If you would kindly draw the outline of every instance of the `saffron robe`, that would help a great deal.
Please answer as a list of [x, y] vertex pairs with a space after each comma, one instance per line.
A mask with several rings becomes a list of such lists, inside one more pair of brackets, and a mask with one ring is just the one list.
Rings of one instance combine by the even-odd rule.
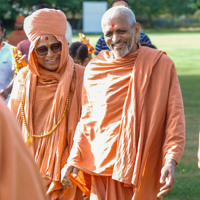
[[13, 199], [18, 200], [26, 199], [33, 200], [44, 200], [46, 199], [44, 186], [42, 182], [41, 176], [37, 167], [34, 162], [33, 156], [30, 151], [24, 143], [21, 133], [20, 128], [17, 123], [15, 118], [10, 112], [2, 98], [0, 98], [0, 178], [0, 200], [9, 200]]
[[96, 175], [109, 176], [113, 179], [132, 187], [134, 191], [132, 200], [154, 200], [161, 186], [159, 182], [162, 166], [167, 159], [173, 159], [178, 163], [182, 155], [184, 149], [185, 135], [185, 124], [182, 97], [178, 79], [173, 61], [164, 53], [158, 50], [140, 46], [137, 51], [122, 58], [114, 58], [113, 52], [103, 51], [89, 63], [86, 69], [84, 77], [84, 84], [82, 96], [82, 115], [77, 127], [74, 140], [75, 141], [68, 160], [68, 164], [72, 165], [91, 175]]
[[[10, 100], [8, 106], [15, 115], [22, 129], [23, 136], [25, 141], [28, 135], [28, 132], [25, 124], [22, 119], [21, 100], [23, 100], [25, 120], [30, 133], [34, 135], [44, 135], [54, 128], [63, 115], [66, 103], [68, 102], [67, 110], [59, 126], [48, 136], [41, 138], [30, 137], [32, 142], [29, 146], [33, 153], [36, 162], [45, 181], [47, 189], [47, 196], [52, 200], [62, 199], [75, 200], [76, 192], [77, 189], [75, 183], [73, 188], [65, 188], [60, 181], [62, 168], [66, 162], [73, 143], [73, 139], [76, 126], [80, 118], [81, 112], [81, 94], [84, 70], [85, 68], [79, 65], [74, 64], [73, 60], [68, 53], [68, 43], [65, 37], [67, 23], [65, 14], [62, 11], [53, 9], [41, 9], [34, 12], [25, 19], [24, 26], [25, 31], [31, 44], [30, 46], [28, 66], [20, 70], [14, 82]], [[62, 43], [62, 49], [60, 53], [60, 63], [56, 71], [49, 71], [41, 67], [37, 60], [34, 49], [35, 48], [40, 37], [42, 34], [51, 34], [55, 36], [57, 40]]]

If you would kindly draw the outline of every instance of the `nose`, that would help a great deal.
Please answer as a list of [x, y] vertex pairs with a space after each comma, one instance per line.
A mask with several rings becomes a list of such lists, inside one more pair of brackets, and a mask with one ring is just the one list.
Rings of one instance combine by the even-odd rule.
[[47, 56], [49, 56], [50, 57], [54, 55], [54, 53], [48, 46], [48, 51]]
[[119, 35], [116, 33], [114, 33], [112, 38], [112, 42], [117, 43], [120, 39]]

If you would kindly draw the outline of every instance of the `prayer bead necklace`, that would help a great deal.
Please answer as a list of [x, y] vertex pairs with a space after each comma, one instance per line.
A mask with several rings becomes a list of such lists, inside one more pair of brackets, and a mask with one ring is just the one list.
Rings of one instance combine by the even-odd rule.
[[70, 94], [70, 89], [69, 89], [67, 98], [64, 109], [63, 113], [60, 119], [56, 125], [48, 132], [46, 134], [40, 135], [35, 135], [30, 133], [28, 126], [25, 119], [24, 108], [23, 100], [23, 96], [22, 94], [21, 101], [21, 116], [25, 127], [27, 132], [27, 134], [25, 142], [29, 144], [31, 144], [31, 140], [30, 137], [41, 138], [48, 136], [54, 132], [60, 124], [64, 117], [68, 106]]

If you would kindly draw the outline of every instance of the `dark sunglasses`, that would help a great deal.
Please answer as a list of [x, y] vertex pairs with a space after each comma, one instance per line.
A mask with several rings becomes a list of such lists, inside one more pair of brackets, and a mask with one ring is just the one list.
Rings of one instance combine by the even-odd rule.
[[61, 51], [62, 47], [62, 43], [60, 42], [56, 43], [54, 43], [49, 46], [41, 46], [37, 48], [36, 47], [36, 51], [39, 56], [43, 56], [48, 54], [48, 48], [50, 48], [53, 53], [56, 53]]

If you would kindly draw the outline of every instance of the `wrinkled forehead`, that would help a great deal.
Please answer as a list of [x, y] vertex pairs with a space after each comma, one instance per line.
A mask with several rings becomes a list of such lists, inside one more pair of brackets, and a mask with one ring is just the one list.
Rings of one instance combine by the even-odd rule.
[[115, 16], [117, 17], [110, 18], [104, 21], [103, 26], [102, 25], [103, 32], [105, 32], [109, 30], [122, 29], [126, 28], [130, 28], [130, 25], [126, 17], [125, 16], [121, 17], [123, 16]]

